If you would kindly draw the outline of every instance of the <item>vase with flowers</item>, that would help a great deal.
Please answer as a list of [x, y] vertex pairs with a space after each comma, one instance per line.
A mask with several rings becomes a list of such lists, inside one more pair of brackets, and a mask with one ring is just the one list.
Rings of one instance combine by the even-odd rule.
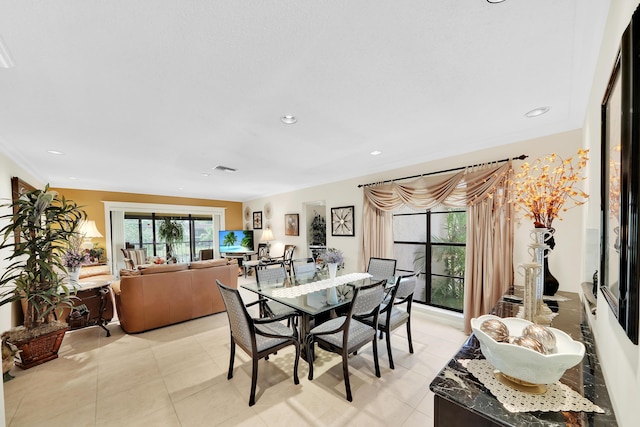
[[334, 248], [329, 248], [321, 254], [321, 258], [323, 262], [327, 265], [331, 279], [335, 278], [337, 271], [338, 265], [343, 264], [344, 260], [344, 256], [342, 252], [338, 249]]
[[66, 269], [70, 285], [77, 285], [82, 264], [89, 262], [89, 255], [85, 250], [81, 249], [82, 237], [80, 234], [75, 234], [70, 237], [68, 247], [63, 256], [63, 265]]
[[[556, 219], [562, 220], [560, 214], [572, 207], [583, 205], [588, 197], [585, 192], [575, 187], [586, 178], [583, 173], [588, 160], [588, 150], [579, 149], [576, 158], [571, 157], [564, 159], [554, 153], [539, 158], [531, 164], [526, 161], [522, 164], [518, 173], [514, 176], [511, 201], [516, 211], [523, 216], [532, 220], [535, 228], [532, 234], [539, 236], [545, 236], [542, 241], [536, 241], [537, 244], [545, 244], [549, 247], [544, 252], [545, 259], [550, 251], [554, 249], [555, 245], [553, 222]], [[560, 285], [549, 271], [548, 262], [544, 262], [543, 268], [544, 280], [544, 295], [554, 295]]]
[[[343, 252], [338, 249], [334, 248], [328, 248], [322, 253], [321, 257], [322, 261], [326, 264], [329, 272], [330, 279], [333, 281], [335, 280], [337, 273], [338, 265], [343, 264], [344, 260]], [[327, 289], [327, 303], [331, 305], [338, 303], [338, 298], [337, 293], [336, 286], [332, 286]]]

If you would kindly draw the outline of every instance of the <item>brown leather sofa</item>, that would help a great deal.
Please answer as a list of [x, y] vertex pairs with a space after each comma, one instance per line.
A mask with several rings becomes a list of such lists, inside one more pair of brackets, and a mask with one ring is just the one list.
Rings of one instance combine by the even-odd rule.
[[139, 270], [139, 274], [127, 276], [121, 275], [121, 279], [112, 283], [118, 317], [123, 330], [128, 333], [138, 333], [224, 311], [225, 307], [216, 283], [216, 279], [231, 287], [237, 287], [237, 262], [224, 259], [197, 261], [190, 264], [171, 264], [152, 266]]

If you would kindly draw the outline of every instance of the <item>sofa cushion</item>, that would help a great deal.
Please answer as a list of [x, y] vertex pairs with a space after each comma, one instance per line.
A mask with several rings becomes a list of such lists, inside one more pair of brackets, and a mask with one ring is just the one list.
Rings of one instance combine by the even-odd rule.
[[120, 277], [133, 276], [137, 276], [141, 275], [141, 271], [137, 269], [121, 269], [120, 272]]
[[194, 269], [206, 268], [219, 266], [223, 266], [227, 265], [227, 260], [223, 258], [224, 259], [216, 259], [200, 261], [195, 261], [190, 264], [189, 268]]
[[79, 279], [81, 279], [93, 276], [104, 275], [110, 275], [111, 271], [109, 265], [93, 265], [89, 266], [82, 266], [80, 270]]
[[154, 265], [140, 270], [142, 275], [161, 273], [186, 270], [188, 269], [188, 265], [183, 263], [181, 264], [170, 264]]

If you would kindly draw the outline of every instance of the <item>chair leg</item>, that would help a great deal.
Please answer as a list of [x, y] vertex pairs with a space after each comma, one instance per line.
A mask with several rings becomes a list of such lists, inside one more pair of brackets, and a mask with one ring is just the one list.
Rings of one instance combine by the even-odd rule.
[[306, 356], [309, 367], [308, 379], [313, 381], [313, 358], [314, 360], [313, 349], [314, 345], [313, 341], [313, 337], [311, 335], [306, 338]]
[[235, 343], [232, 337], [231, 341], [230, 358], [230, 360], [228, 374], [228, 380], [230, 380], [233, 376], [233, 370], [235, 354]]
[[255, 403], [255, 395], [257, 383], [258, 367], [258, 363], [259, 361], [257, 357], [253, 357], [252, 364], [252, 378], [251, 389], [250, 393], [249, 406], [253, 406]]
[[391, 340], [390, 335], [391, 337], [390, 331], [386, 331], [386, 343], [389, 361], [390, 367], [390, 369], [395, 369], [392, 355]]
[[410, 320], [410, 316], [409, 319], [407, 321], [407, 334], [409, 347], [409, 351], [410, 353], [414, 353], [413, 349], [411, 333]]
[[375, 334], [374, 337], [372, 341], [373, 343], [373, 353], [374, 359], [375, 371], [377, 378], [381, 377], [378, 354], [377, 344], [377, 340], [375, 338]]
[[298, 342], [294, 341], [295, 349], [296, 347], [296, 352], [294, 366], [294, 384], [299, 384], [298, 369], [299, 362], [300, 356], [300, 345]]
[[344, 349], [343, 352], [342, 357], [343, 373], [346, 391], [346, 397], [349, 402], [352, 402], [352, 395], [351, 391], [350, 384], [348, 369], [348, 355]]

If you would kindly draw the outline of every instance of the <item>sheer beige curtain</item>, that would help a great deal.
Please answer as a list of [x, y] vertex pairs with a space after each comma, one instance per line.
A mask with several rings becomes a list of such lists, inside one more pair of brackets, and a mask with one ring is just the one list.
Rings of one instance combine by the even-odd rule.
[[487, 165], [454, 173], [419, 178], [407, 183], [390, 183], [364, 187], [362, 266], [371, 256], [393, 258], [393, 233], [392, 212], [405, 204], [417, 209], [430, 209], [438, 205], [454, 207], [467, 207], [467, 246], [464, 313], [466, 332], [470, 331], [469, 322], [471, 318], [487, 313], [513, 281], [513, 240], [512, 205], [508, 202], [508, 182], [512, 174], [511, 160], [501, 165]]

